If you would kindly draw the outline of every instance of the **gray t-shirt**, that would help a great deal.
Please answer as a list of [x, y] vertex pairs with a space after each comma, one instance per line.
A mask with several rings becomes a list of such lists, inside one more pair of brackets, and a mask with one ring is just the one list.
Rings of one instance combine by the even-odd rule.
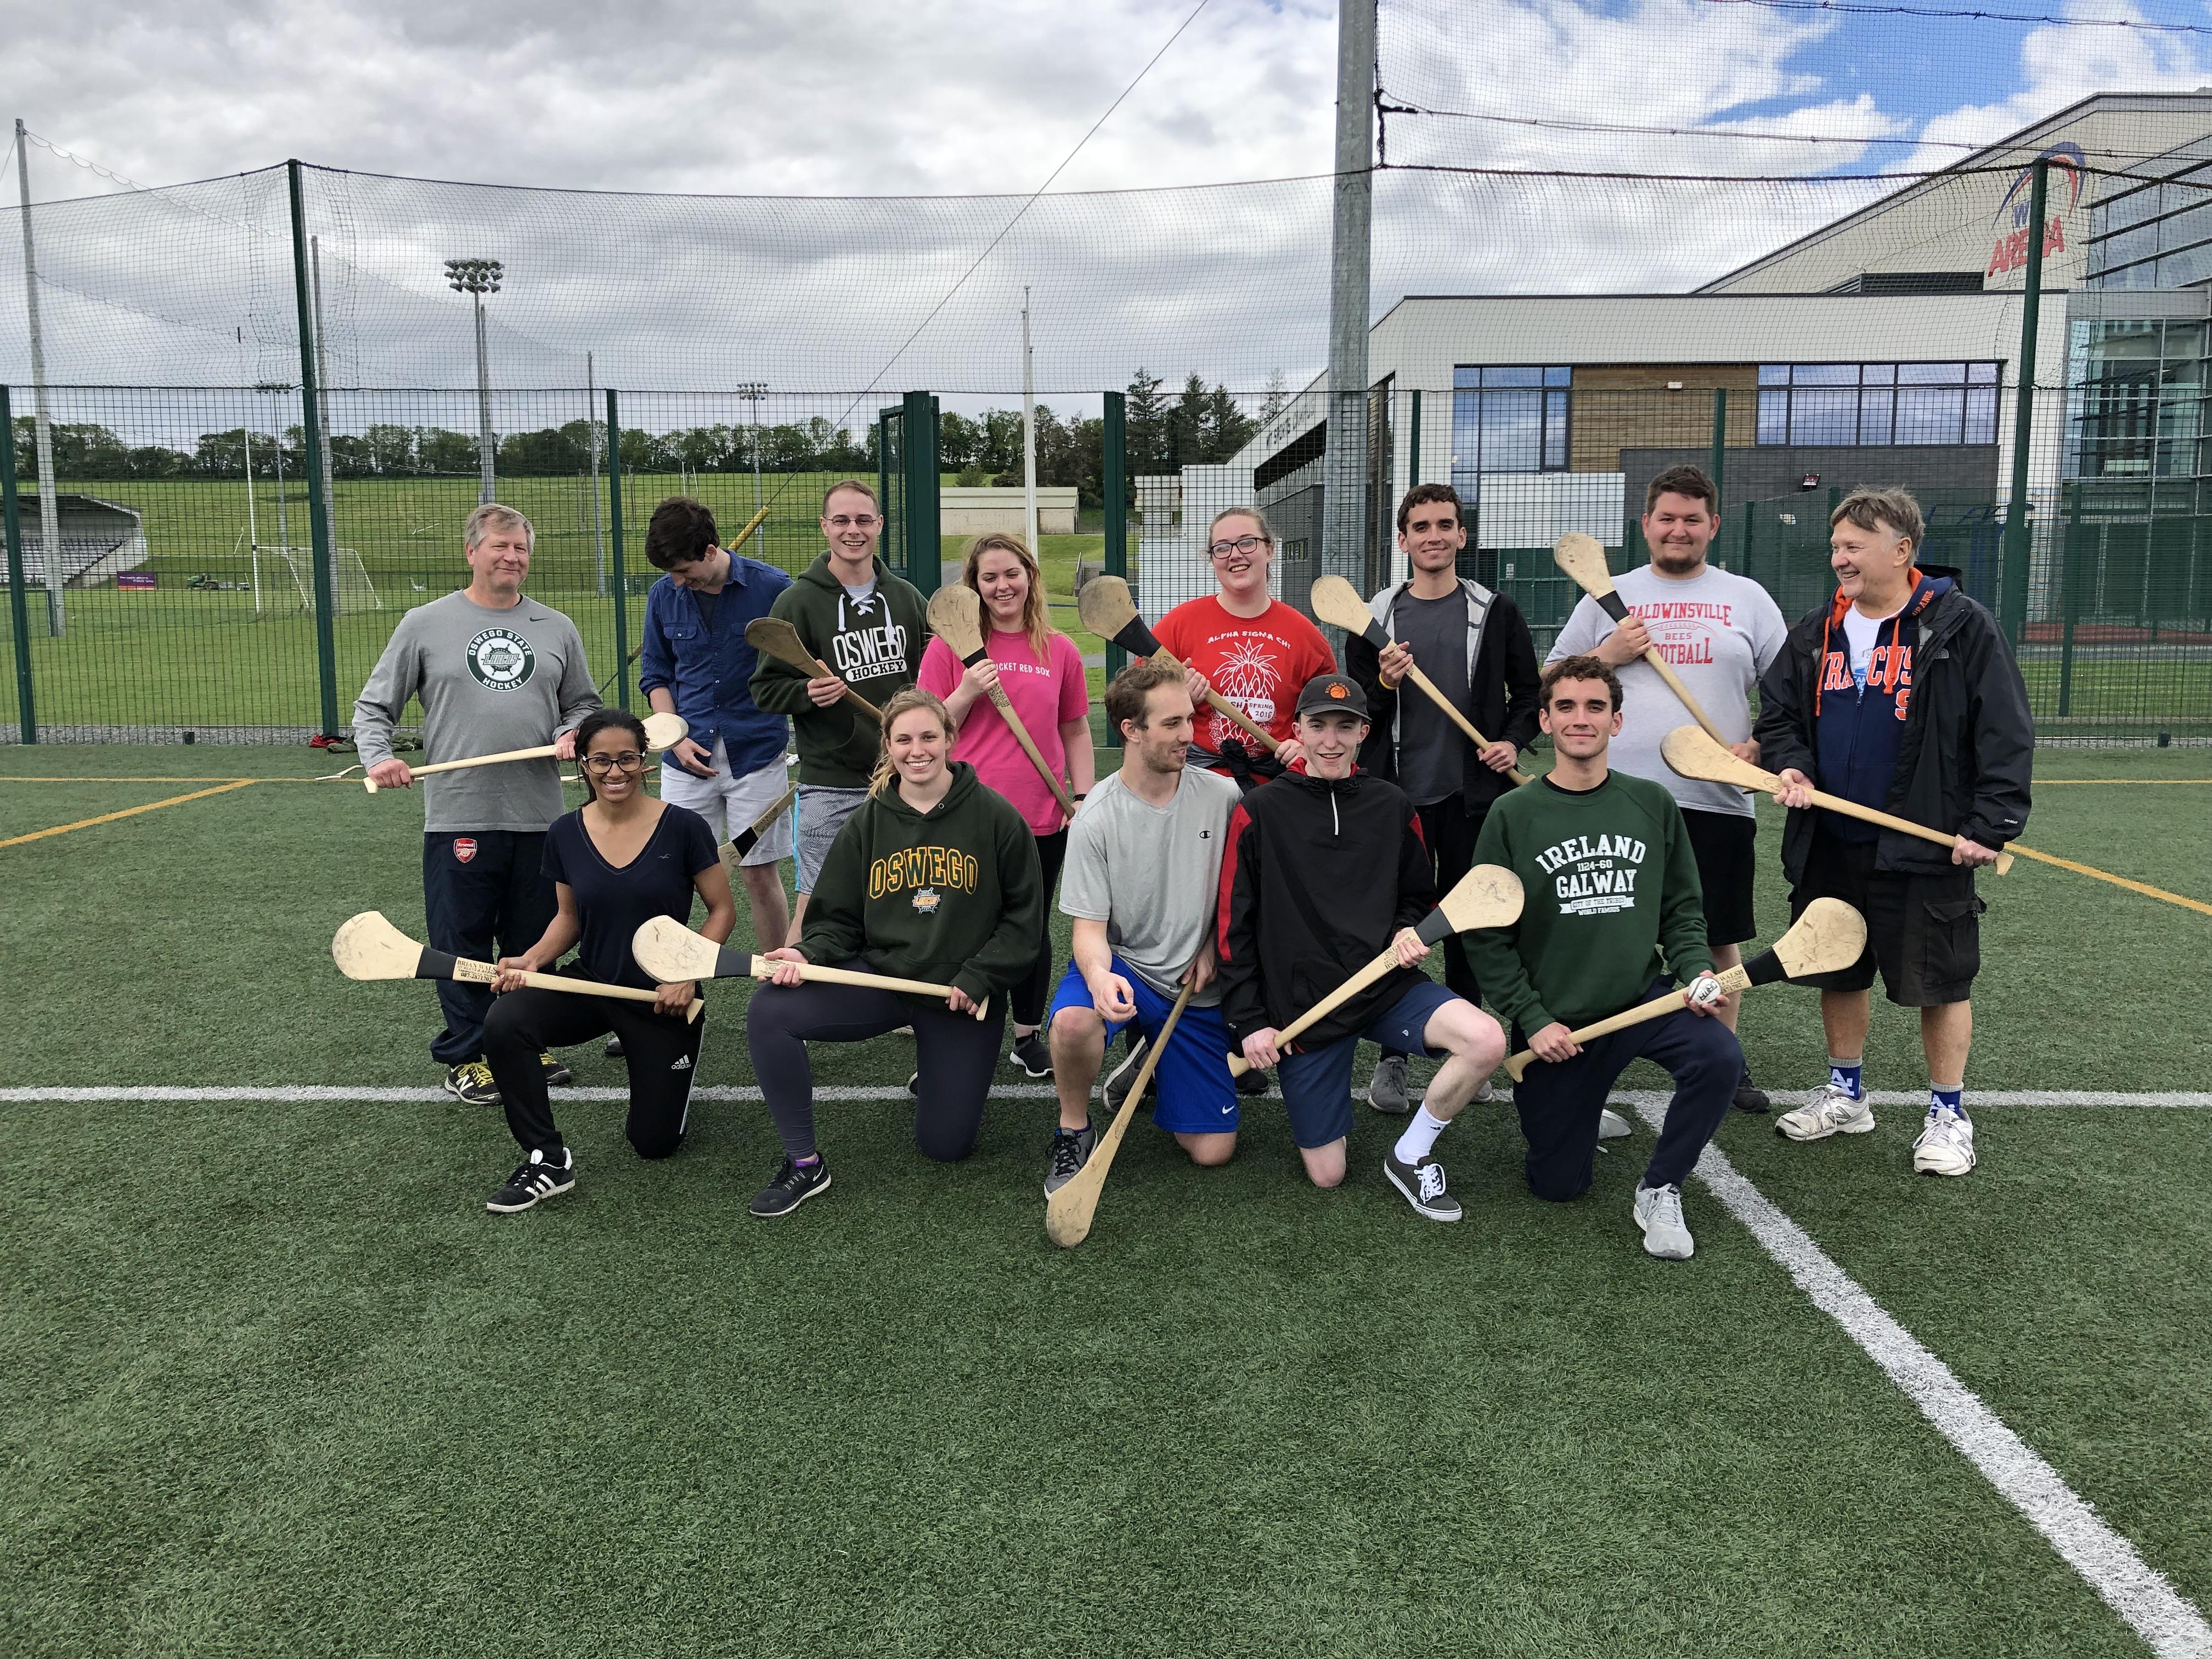
[[[1097, 783], [1071, 826], [1060, 885], [1060, 908], [1072, 918], [1112, 923], [1119, 931], [1116, 956], [1156, 990], [1170, 996], [1212, 930], [1218, 901], [1218, 885], [1228, 822], [1242, 793], [1232, 779], [1186, 767], [1170, 805], [1157, 808], [1138, 796], [1116, 773]], [[1222, 995], [1218, 979], [1192, 997], [1194, 1006], [1215, 1006]]]
[[[1399, 691], [1398, 783], [1415, 805], [1430, 805], [1462, 791], [1473, 750], [1463, 735], [1431, 699], [1407, 683]], [[1467, 653], [1468, 605], [1465, 593], [1455, 586], [1447, 596], [1430, 600], [1401, 594], [1392, 609], [1390, 628], [1395, 637], [1405, 642], [1419, 669], [1457, 708], [1467, 707], [1468, 693]]]
[[[1647, 565], [1615, 577], [1615, 586], [1630, 611], [1644, 620], [1654, 646], [1732, 744], [1751, 737], [1749, 700], [1760, 675], [1783, 648], [1788, 629], [1777, 605], [1764, 587], [1749, 579], [1709, 566], [1686, 582], [1659, 576]], [[1665, 764], [1660, 745], [1668, 732], [1695, 720], [1649, 663], [1640, 658], [1619, 670], [1624, 699], [1622, 732], [1610, 744], [1609, 764], [1626, 773], [1662, 783], [1684, 809], [1753, 816], [1753, 799], [1735, 786], [1685, 779]], [[1546, 660], [1593, 651], [1617, 626], [1593, 599], [1584, 596], [1560, 631]]]
[[[399, 622], [354, 708], [354, 737], [364, 767], [392, 758], [391, 737], [410, 696], [423, 705], [424, 762], [430, 763], [550, 744], [559, 732], [573, 729], [601, 702], [590, 678], [580, 635], [568, 617], [527, 597], [508, 610], [484, 608], [459, 591], [410, 611]], [[426, 831], [499, 830], [543, 831], [565, 811], [557, 763], [548, 758], [439, 774], [422, 779]]]

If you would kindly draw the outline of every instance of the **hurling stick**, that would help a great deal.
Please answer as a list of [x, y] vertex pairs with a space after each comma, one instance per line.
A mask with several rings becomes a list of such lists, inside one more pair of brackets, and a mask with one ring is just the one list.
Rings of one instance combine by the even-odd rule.
[[[1603, 609], [1617, 623], [1627, 621], [1630, 612], [1613, 587], [1602, 545], [1588, 535], [1572, 532], [1559, 538], [1554, 553], [1556, 564]], [[1697, 722], [1716, 741], [1725, 745], [1728, 740], [1655, 647], [1647, 648], [1643, 655]]]
[[[1777, 794], [1784, 786], [1778, 775], [1738, 758], [1728, 747], [1693, 726], [1681, 726], [1668, 733], [1662, 744], [1662, 757], [1671, 769], [1686, 777], [1732, 785], [1754, 791]], [[1816, 789], [1811, 792], [1814, 805], [1948, 848], [1955, 845], [1955, 837], [1914, 822]], [[2000, 875], [2008, 873], [2014, 861], [2012, 851], [2000, 849], [1992, 868]]]
[[[943, 1000], [955, 989], [951, 985], [806, 963], [788, 964], [714, 944], [669, 916], [650, 917], [633, 935], [632, 957], [647, 973], [663, 983], [701, 979], [747, 977], [767, 981], [781, 966], [797, 965], [803, 980], [874, 988]], [[973, 1017], [981, 1022], [987, 1016], [988, 999], [974, 1007]]]
[[1171, 1035], [1195, 988], [1188, 978], [1153, 1042], [1114, 1121], [1077, 1175], [1047, 1200], [1047, 1231], [1052, 1242], [1064, 1249], [1081, 1243], [1089, 1233], [1104, 1182], [1123, 1136]]
[[[1424, 944], [1433, 946], [1452, 934], [1484, 927], [1510, 926], [1521, 915], [1524, 896], [1519, 878], [1503, 866], [1477, 865], [1453, 887], [1414, 929]], [[1398, 965], [1395, 945], [1386, 949], [1278, 1034], [1278, 1048], [1283, 1047], [1354, 996], [1376, 982]], [[1229, 1057], [1231, 1074], [1240, 1075], [1252, 1067], [1241, 1054]]]
[[[982, 633], [981, 601], [975, 591], [961, 584], [940, 588], [930, 599], [927, 614], [933, 632], [944, 640], [963, 665], [971, 666], [988, 657]], [[994, 685], [987, 692], [990, 701], [1036, 771], [1052, 792], [1066, 817], [1073, 817], [1075, 805], [1060, 778], [1046, 762], [1003, 690]]]
[[849, 702], [881, 725], [881, 711], [858, 694], [833, 671], [808, 651], [792, 623], [781, 618], [764, 616], [748, 623], [744, 631], [746, 641], [759, 652], [770, 655], [811, 678], [828, 678], [839, 679], [842, 689], [842, 700]]
[[[1125, 580], [1118, 577], [1101, 575], [1086, 583], [1078, 595], [1078, 615], [1085, 629], [1121, 647], [1133, 656], [1184, 665], [1162, 647], [1138, 612]], [[1273, 737], [1208, 685], [1206, 701], [1215, 710], [1274, 753], [1279, 745]]]
[[[447, 979], [481, 984], [489, 984], [498, 973], [494, 964], [462, 958], [419, 945], [403, 933], [379, 911], [357, 914], [342, 925], [332, 940], [331, 951], [336, 963], [344, 976], [359, 981], [410, 979]], [[657, 993], [635, 988], [600, 983], [563, 975], [529, 972], [521, 976], [529, 988], [644, 1002], [656, 1001]], [[685, 1012], [687, 1021], [696, 1021], [703, 1009], [703, 999], [694, 997]]]
[[[550, 744], [410, 768], [413, 778], [516, 761], [556, 757], [556, 748]], [[647, 751], [659, 753], [686, 737], [689, 725], [678, 714], [655, 713], [644, 718]], [[380, 786], [373, 779], [363, 777], [364, 788], [372, 794], [379, 792]]]
[[718, 848], [721, 861], [728, 872], [734, 872], [739, 868], [744, 857], [758, 844], [762, 837], [793, 804], [797, 790], [794, 784], [787, 789], [770, 806], [750, 824]]
[[[1381, 651], [1394, 642], [1346, 579], [1331, 574], [1316, 579], [1310, 592], [1310, 605], [1315, 615], [1325, 622], [1359, 635]], [[1490, 743], [1416, 665], [1409, 665], [1406, 676], [1460, 728], [1480, 751]], [[1516, 768], [1509, 773], [1516, 785], [1526, 785], [1531, 778]]]
[[[1839, 899], [1823, 897], [1811, 901], [1800, 918], [1772, 946], [1736, 967], [1720, 971], [1715, 976], [1726, 994], [1734, 995], [1753, 987], [1842, 969], [1856, 962], [1865, 949], [1866, 925], [1860, 913]], [[1686, 1006], [1679, 991], [1665, 994], [1571, 1032], [1571, 1040], [1579, 1044], [1667, 1015]], [[1505, 1060], [1508, 1073], [1517, 1083], [1537, 1055], [1526, 1048]]]

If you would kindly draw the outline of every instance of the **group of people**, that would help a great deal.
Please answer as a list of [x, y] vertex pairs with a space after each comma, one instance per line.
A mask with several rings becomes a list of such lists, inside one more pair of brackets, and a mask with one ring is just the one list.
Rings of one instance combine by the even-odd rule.
[[[1963, 1176], [1976, 1160], [1962, 1091], [1978, 951], [1975, 875], [2025, 823], [2032, 737], [2021, 678], [1993, 620], [1947, 573], [1919, 563], [1920, 512], [1903, 491], [1856, 491], [1832, 519], [1835, 600], [1791, 629], [1762, 587], [1708, 563], [1720, 509], [1712, 480], [1686, 465], [1650, 481], [1641, 521], [1650, 562], [1618, 578], [1625, 622], [1583, 599], [1540, 665], [1522, 610], [1460, 570], [1468, 525], [1450, 487], [1417, 485], [1396, 511], [1407, 576], [1371, 600], [1386, 646], [1350, 637], [1341, 665], [1316, 626], [1270, 590], [1274, 535], [1256, 507], [1217, 514], [1206, 542], [1217, 589], [1160, 619], [1161, 658], [1131, 663], [1104, 691], [1122, 763], [1097, 777], [1082, 657], [1051, 620], [1036, 557], [1016, 537], [978, 537], [960, 572], [981, 603], [987, 649], [969, 663], [929, 635], [923, 597], [877, 557], [882, 510], [866, 483], [836, 484], [823, 501], [823, 554], [796, 578], [723, 549], [710, 511], [679, 496], [653, 514], [641, 689], [689, 724], [649, 795], [643, 726], [596, 702], [573, 623], [523, 596], [531, 532], [512, 509], [486, 505], [468, 521], [469, 586], [404, 618], [356, 706], [356, 741], [380, 785], [412, 781], [390, 738], [409, 697], [420, 697], [433, 761], [554, 740], [585, 782], [586, 804], [565, 817], [551, 761], [426, 777], [425, 899], [434, 948], [500, 960], [492, 989], [441, 982], [446, 1024], [431, 1048], [459, 1098], [501, 1103], [526, 1158], [489, 1206], [516, 1211], [572, 1187], [575, 1164], [547, 1105], [561, 1048], [612, 1033], [631, 1073], [629, 1138], [642, 1157], [665, 1157], [682, 1142], [703, 1024], [682, 1018], [696, 985], [655, 986], [629, 954], [639, 923], [665, 914], [726, 940], [738, 912], [719, 846], [775, 810], [796, 747], [796, 816], [734, 858], [771, 976], [748, 1005], [747, 1043], [783, 1152], [752, 1213], [783, 1216], [831, 1185], [814, 1121], [809, 1045], [912, 1031], [916, 1144], [948, 1162], [971, 1151], [1001, 1058], [1056, 1089], [1045, 1192], [1073, 1180], [1096, 1150], [1093, 1090], [1118, 1109], [1156, 1042], [1152, 1118], [1200, 1166], [1234, 1156], [1243, 1104], [1277, 1083], [1308, 1179], [1328, 1188], [1346, 1178], [1356, 1045], [1379, 1046], [1365, 1099], [1404, 1122], [1382, 1162], [1386, 1179], [1421, 1216], [1458, 1219], [1437, 1143], [1514, 1048], [1535, 1055], [1514, 1092], [1531, 1191], [1565, 1200], [1590, 1188], [1599, 1141], [1630, 1132], [1605, 1101], [1632, 1060], [1655, 1060], [1676, 1084], [1632, 1206], [1647, 1252], [1688, 1257], [1681, 1183], [1729, 1109], [1771, 1109], [1745, 1068], [1723, 970], [1754, 935], [1755, 817], [1743, 791], [1673, 774], [1660, 740], [1692, 717], [1645, 657], [1658, 653], [1744, 757], [1779, 774], [1791, 911], [1832, 896], [1866, 915], [1864, 957], [1820, 982], [1827, 1080], [1776, 1127], [1796, 1141], [1872, 1128], [1862, 1069], [1873, 978], [1921, 1018], [1931, 1093], [1914, 1168]], [[1525, 894], [1518, 921], [1444, 939], [1442, 984], [1425, 974], [1422, 919], [1471, 868], [1508, 868]], [[574, 950], [580, 975], [657, 991], [653, 1006], [520, 988]], [[1815, 787], [1952, 833], [1945, 850], [1811, 805]], [[763, 615], [789, 622], [826, 674], [755, 653], [744, 626]], [[942, 999], [803, 977], [810, 963], [943, 984]], [[1580, 1045], [1576, 1027], [1669, 993], [1676, 1012]], [[1390, 969], [1289, 1042], [1284, 1029], [1385, 951]], [[1487, 739], [1478, 745], [1407, 678], [1414, 667]], [[1073, 940], [1057, 981], [1049, 913], [1055, 888]], [[1054, 777], [1046, 781], [998, 709], [1003, 696]], [[1554, 750], [1548, 774], [1516, 783], [1540, 734]], [[1407, 1072], [1416, 1053], [1440, 1062], [1417, 1100]], [[781, 857], [797, 861], [797, 906], [785, 908]], [[1272, 740], [1251, 745], [1224, 702]]]

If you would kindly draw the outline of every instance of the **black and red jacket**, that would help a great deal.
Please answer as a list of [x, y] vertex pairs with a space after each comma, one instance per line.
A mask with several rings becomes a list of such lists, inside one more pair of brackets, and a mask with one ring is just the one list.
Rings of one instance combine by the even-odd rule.
[[[1259, 1030], [1288, 1024], [1382, 951], [1401, 929], [1419, 923], [1437, 901], [1433, 870], [1413, 804], [1395, 783], [1360, 772], [1334, 782], [1309, 775], [1301, 759], [1278, 778], [1247, 794], [1231, 817], [1221, 870], [1218, 941], [1224, 1016], [1235, 1044]], [[1316, 1047], [1360, 1030], [1423, 976], [1418, 969], [1396, 969], [1301, 1036], [1299, 1047]]]

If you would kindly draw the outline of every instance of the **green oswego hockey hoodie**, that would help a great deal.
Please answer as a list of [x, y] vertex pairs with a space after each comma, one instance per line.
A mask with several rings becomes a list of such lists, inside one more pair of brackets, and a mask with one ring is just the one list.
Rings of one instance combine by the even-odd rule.
[[1016, 807], [980, 781], [969, 763], [955, 762], [950, 792], [927, 816], [906, 804], [895, 787], [863, 802], [839, 831], [815, 884], [799, 948], [810, 963], [836, 967], [859, 957], [875, 972], [954, 984], [975, 1000], [1003, 995], [1028, 973], [1036, 956], [1046, 904], [1034, 834]]
[[[826, 550], [776, 598], [769, 614], [791, 623], [808, 649], [848, 682], [861, 697], [879, 708], [895, 692], [915, 683], [928, 635], [926, 601], [916, 589], [875, 559], [876, 590], [866, 601], [854, 601], [831, 572]], [[799, 763], [799, 782], [821, 787], [859, 789], [867, 786], [879, 749], [880, 730], [872, 720], [844, 701], [826, 709], [817, 707], [805, 693], [807, 675], [763, 653], [750, 682], [751, 696], [760, 708], [792, 717]]]
[[1511, 927], [1478, 930], [1465, 936], [1468, 956], [1486, 997], [1527, 1036], [1557, 1020], [1573, 1027], [1620, 1012], [1642, 1000], [1662, 971], [1686, 980], [1711, 968], [1698, 874], [1680, 810], [1666, 787], [1647, 780], [1611, 770], [1597, 788], [1577, 793], [1544, 779], [1509, 792], [1491, 807], [1477, 843], [1474, 861], [1505, 866], [1521, 879], [1525, 896], [1522, 918]]

